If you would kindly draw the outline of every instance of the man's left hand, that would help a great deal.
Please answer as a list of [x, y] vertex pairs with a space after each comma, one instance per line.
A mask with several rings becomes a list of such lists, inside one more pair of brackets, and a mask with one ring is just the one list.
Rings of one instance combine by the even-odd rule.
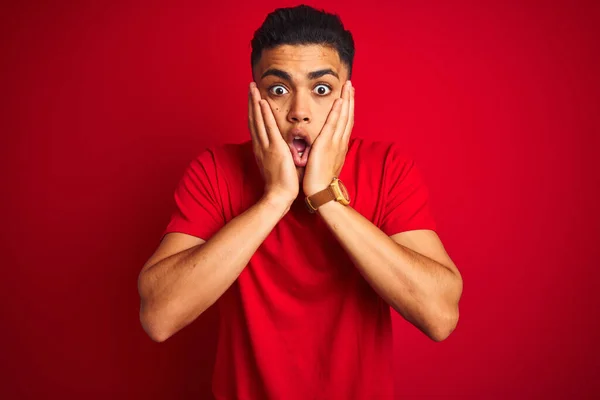
[[303, 191], [306, 196], [312, 195], [328, 187], [334, 177], [339, 177], [348, 149], [348, 144], [354, 121], [354, 89], [348, 80], [342, 89], [342, 94], [341, 98], [336, 99], [325, 123], [320, 133], [315, 140], [310, 152], [303, 180]]

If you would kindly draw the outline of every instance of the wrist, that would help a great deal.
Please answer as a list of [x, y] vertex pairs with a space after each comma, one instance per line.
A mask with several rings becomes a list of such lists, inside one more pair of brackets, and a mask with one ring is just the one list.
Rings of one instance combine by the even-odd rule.
[[[345, 206], [350, 205], [350, 198], [347, 189], [340, 179], [336, 177], [327, 185], [322, 184], [313, 188], [314, 192], [308, 190], [308, 193], [305, 199], [306, 204], [310, 212], [315, 212], [322, 206], [331, 202], [339, 203]], [[323, 189], [319, 189], [319, 187], [323, 187]]]
[[266, 193], [260, 200], [260, 202], [265, 205], [270, 209], [280, 212], [282, 216], [286, 214], [289, 210], [294, 200], [284, 196], [272, 193]]
[[303, 188], [304, 196], [309, 197], [326, 189], [330, 186], [331, 182], [330, 180], [329, 182], [321, 184], [308, 186], [308, 187]]

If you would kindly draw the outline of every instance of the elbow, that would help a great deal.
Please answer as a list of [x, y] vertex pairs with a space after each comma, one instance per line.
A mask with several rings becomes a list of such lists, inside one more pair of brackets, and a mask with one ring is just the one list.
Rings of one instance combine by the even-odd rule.
[[162, 331], [150, 330], [146, 328], [144, 328], [144, 329], [148, 335], [153, 341], [157, 343], [161, 343], [167, 340], [171, 335], [166, 334]]
[[151, 291], [148, 285], [148, 280], [143, 270], [139, 275], [138, 280], [138, 293], [141, 299], [140, 304], [139, 319], [144, 332], [154, 341], [159, 343], [163, 342], [171, 336], [165, 328], [163, 324], [160, 323], [160, 318], [157, 316], [156, 307], [152, 307], [149, 300]]
[[436, 307], [438, 311], [434, 320], [431, 325], [434, 328], [430, 330], [428, 335], [433, 341], [438, 342], [446, 340], [456, 328], [459, 320], [459, 301], [462, 295], [463, 285], [462, 278], [458, 274], [455, 287], [451, 297], [439, 300]]
[[152, 302], [148, 293], [144, 291], [140, 280], [138, 284], [138, 289], [140, 296], [140, 305], [139, 318], [142, 328], [153, 341], [160, 343], [168, 339], [171, 335], [164, 322], [164, 318], [160, 316], [160, 314], [157, 309], [156, 305], [152, 305]]
[[146, 310], [146, 308], [142, 302], [139, 315], [141, 324], [143, 329], [150, 338], [154, 341], [158, 343], [164, 342], [166, 340], [172, 335], [164, 326], [164, 324], [159, 324], [158, 318], [150, 312]]
[[459, 318], [459, 314], [458, 307], [456, 307], [455, 310], [447, 312], [443, 315], [437, 318], [435, 322], [429, 330], [428, 329], [427, 335], [430, 339], [436, 342], [441, 342], [447, 339], [456, 328], [458, 323]]
[[143, 329], [153, 341], [161, 343], [165, 341], [189, 324], [206, 310], [208, 306], [206, 302], [202, 302], [194, 308], [190, 306], [190, 301], [179, 296], [164, 294], [165, 288], [158, 289], [150, 287], [147, 281], [140, 277], [138, 288], [141, 300], [140, 305], [139, 318]]

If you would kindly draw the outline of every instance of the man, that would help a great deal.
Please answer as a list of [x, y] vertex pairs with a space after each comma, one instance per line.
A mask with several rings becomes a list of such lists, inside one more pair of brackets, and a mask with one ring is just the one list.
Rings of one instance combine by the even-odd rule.
[[153, 340], [163, 341], [187, 325], [216, 301], [221, 316], [213, 388], [216, 399], [384, 399], [393, 398], [391, 307], [436, 342], [444, 339], [456, 328], [462, 285], [460, 274], [435, 233], [426, 189], [413, 162], [402, 157], [398, 144], [352, 139], [355, 91], [350, 81], [354, 51], [353, 39], [337, 17], [306, 6], [274, 10], [254, 34], [251, 59], [254, 82], [250, 84], [248, 103], [251, 141], [237, 145], [226, 145], [204, 151], [190, 164], [175, 193], [176, 208], [160, 245], [140, 272], [141, 323]]

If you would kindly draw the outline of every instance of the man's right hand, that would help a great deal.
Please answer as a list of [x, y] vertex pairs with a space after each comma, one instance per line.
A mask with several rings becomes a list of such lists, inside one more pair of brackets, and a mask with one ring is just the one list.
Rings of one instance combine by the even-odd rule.
[[265, 183], [265, 196], [273, 200], [291, 204], [297, 197], [299, 193], [299, 180], [290, 150], [280, 133], [270, 106], [266, 100], [262, 99], [255, 83], [251, 82], [249, 91], [248, 114], [248, 123], [251, 134], [254, 154]]

